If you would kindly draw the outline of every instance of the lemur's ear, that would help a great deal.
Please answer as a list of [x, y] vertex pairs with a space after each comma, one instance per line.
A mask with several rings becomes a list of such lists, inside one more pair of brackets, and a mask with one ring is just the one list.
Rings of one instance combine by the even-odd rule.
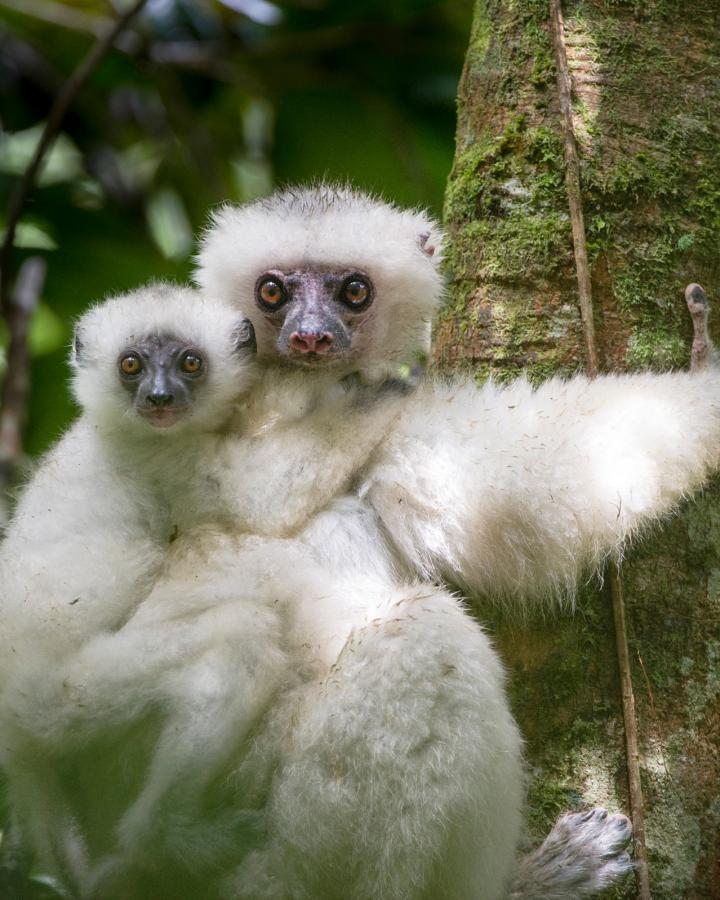
[[242, 319], [233, 331], [232, 338], [234, 348], [236, 352], [256, 351], [256, 341], [254, 328], [249, 319]]
[[417, 240], [420, 249], [427, 257], [433, 257], [437, 249], [437, 236], [433, 235], [429, 232], [424, 232], [419, 234]]

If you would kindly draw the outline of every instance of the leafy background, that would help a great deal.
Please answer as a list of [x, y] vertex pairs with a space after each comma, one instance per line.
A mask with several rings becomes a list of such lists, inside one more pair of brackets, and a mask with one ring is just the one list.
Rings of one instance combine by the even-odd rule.
[[[472, 1], [394, 0], [152, 0], [99, 68], [74, 104], [21, 221], [14, 260], [15, 270], [24, 255], [39, 253], [47, 257], [48, 273], [40, 305], [31, 326], [32, 383], [26, 448], [32, 455], [42, 451], [63, 429], [74, 412], [66, 388], [65, 356], [74, 317], [92, 301], [155, 277], [187, 278], [195, 239], [212, 206], [224, 200], [244, 201], [271, 191], [276, 184], [322, 176], [346, 178], [404, 204], [423, 204], [440, 214], [445, 182], [452, 160], [457, 83], [470, 26]], [[29, 159], [57, 89], [89, 48], [95, 35], [123, 4], [45, 0], [0, 0], [0, 209], [6, 209], [8, 193]], [[0, 351], [8, 337], [0, 333]]]

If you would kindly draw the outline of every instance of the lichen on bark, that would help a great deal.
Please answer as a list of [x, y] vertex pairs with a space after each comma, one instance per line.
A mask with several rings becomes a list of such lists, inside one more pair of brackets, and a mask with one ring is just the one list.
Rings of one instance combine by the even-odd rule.
[[[720, 319], [720, 8], [709, 0], [690, 5], [668, 0], [638, 2], [592, 0], [564, 3], [566, 50], [573, 82], [573, 120], [581, 161], [582, 192], [600, 356], [605, 370], [688, 367], [692, 327], [681, 295], [688, 281], [703, 282]], [[446, 197], [448, 301], [437, 323], [435, 360], [441, 368], [470, 370], [479, 378], [509, 379], [524, 371], [537, 381], [552, 373], [571, 374], [585, 365], [566, 192], [558, 101], [546, 3], [535, 0], [478, 0], [458, 101], [457, 149]], [[622, 570], [641, 743], [641, 761], [653, 897], [670, 900], [720, 896], [720, 562], [720, 480], [687, 505], [679, 515], [631, 547]], [[530, 775], [530, 832], [538, 838], [561, 809], [592, 802], [627, 809], [624, 742], [611, 609], [606, 590], [585, 586], [574, 617], [556, 616], [520, 625], [478, 603], [481, 618], [490, 624], [510, 669], [512, 704], [525, 734]], [[634, 897], [633, 884], [625, 884], [614, 895]]]

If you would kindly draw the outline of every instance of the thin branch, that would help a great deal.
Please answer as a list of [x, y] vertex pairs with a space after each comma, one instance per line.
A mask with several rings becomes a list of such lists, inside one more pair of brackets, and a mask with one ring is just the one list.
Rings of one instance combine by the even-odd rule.
[[598, 372], [598, 358], [594, 325], [592, 296], [580, 185], [580, 168], [572, 117], [570, 78], [564, 41], [564, 30], [560, 0], [550, 0], [551, 30], [556, 63], [557, 79], [565, 157], [565, 180], [572, 228], [580, 308], [586, 347], [587, 365], [588, 374], [593, 378]]
[[[561, 0], [550, 0], [550, 22], [556, 65], [565, 157], [565, 179], [573, 236], [574, 254], [580, 305], [586, 349], [588, 375], [595, 378], [599, 369], [594, 322], [592, 292], [582, 202], [579, 161], [572, 117], [571, 88], [565, 45]], [[636, 860], [636, 872], [639, 900], [650, 900], [650, 887], [644, 819], [644, 810], [639, 761], [638, 727], [629, 656], [624, 599], [619, 567], [615, 561], [610, 561], [609, 574], [616, 639], [616, 650], [621, 683], [630, 804]]]
[[627, 635], [623, 589], [617, 564], [612, 561], [609, 573], [616, 638], [616, 647], [620, 671], [628, 774], [628, 779], [633, 827], [633, 835], [636, 851], [636, 872], [639, 900], [647, 900], [651, 897], [646, 845], [644, 814], [644, 803], [640, 775], [638, 729], [634, 693], [632, 681]]
[[[166, 66], [195, 72], [204, 77], [246, 88], [253, 93], [262, 92], [263, 87], [252, 74], [252, 65], [245, 67], [235, 62], [231, 44], [226, 40], [185, 41], [151, 40], [135, 31], [127, 30], [117, 36], [114, 49], [156, 66]], [[306, 55], [331, 47], [351, 45], [364, 35], [364, 31], [356, 26], [335, 25], [286, 36], [275, 33], [263, 42], [244, 47], [244, 58], [251, 61], [291, 53], [300, 45]], [[70, 8], [54, 0], [0, 0], [0, 8], [5, 7], [28, 17], [89, 36], [102, 34], [112, 20], [107, 17]], [[315, 8], [315, 0], [288, 2], [284, 4], [301, 8]]]
[[10, 200], [3, 243], [0, 249], [0, 311], [9, 329], [9, 343], [5, 374], [0, 401], [0, 478], [5, 485], [12, 482], [15, 469], [22, 452], [22, 429], [25, 423], [29, 374], [27, 335], [31, 315], [44, 280], [45, 270], [43, 262], [41, 278], [38, 260], [28, 269], [29, 260], [21, 269], [14, 298], [10, 289], [10, 264], [16, 230], [23, 208], [47, 153], [52, 146], [64, 117], [77, 94], [113, 45], [118, 36], [148, 0], [136, 0], [97, 41], [62, 87], [52, 107], [37, 147]]

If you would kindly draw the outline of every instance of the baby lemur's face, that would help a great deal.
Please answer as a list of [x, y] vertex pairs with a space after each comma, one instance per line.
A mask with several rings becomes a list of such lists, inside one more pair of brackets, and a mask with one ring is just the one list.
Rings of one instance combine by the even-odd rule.
[[123, 349], [118, 360], [117, 372], [120, 382], [131, 398], [135, 411], [155, 428], [168, 428], [177, 423], [193, 407], [199, 387], [206, 381], [208, 372], [208, 361], [204, 351], [173, 336], [174, 335], [149, 335]]
[[251, 323], [226, 303], [202, 297], [190, 289], [162, 284], [149, 286], [110, 299], [89, 309], [77, 323], [72, 359], [74, 393], [86, 416], [102, 428], [134, 435], [138, 432], [173, 434], [180, 430], [215, 430], [228, 422], [239, 400], [245, 395], [256, 378], [254, 330]]

